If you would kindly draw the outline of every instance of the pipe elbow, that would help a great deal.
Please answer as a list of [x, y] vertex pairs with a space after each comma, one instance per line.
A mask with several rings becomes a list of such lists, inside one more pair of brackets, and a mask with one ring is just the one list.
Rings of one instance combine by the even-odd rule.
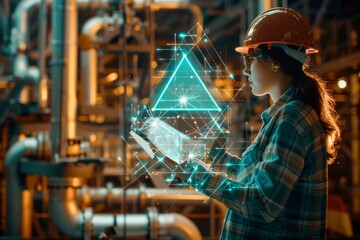
[[50, 210], [50, 214], [54, 223], [60, 231], [62, 233], [73, 238], [81, 238], [83, 234], [84, 230], [84, 218], [83, 214], [78, 207], [76, 199], [76, 192], [74, 188], [68, 187], [69, 188], [51, 189]]
[[159, 231], [160, 235], [170, 236], [178, 240], [201, 240], [202, 238], [201, 234], [197, 226], [190, 220], [184, 216], [176, 213], [171, 213], [173, 214], [161, 214], [158, 216], [158, 220], [160, 229]]
[[36, 138], [26, 138], [23, 140], [21, 140], [12, 145], [8, 151], [5, 157], [5, 166], [8, 168], [16, 167], [20, 159], [24, 154], [27, 151], [36, 151], [38, 146], [38, 142]]

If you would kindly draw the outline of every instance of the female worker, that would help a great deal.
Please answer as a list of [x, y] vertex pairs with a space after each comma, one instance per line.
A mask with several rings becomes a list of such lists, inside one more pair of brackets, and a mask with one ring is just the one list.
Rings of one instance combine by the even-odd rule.
[[253, 93], [257, 96], [269, 94], [274, 103], [261, 115], [263, 125], [257, 137], [240, 158], [230, 155], [220, 148], [213, 147], [209, 155], [212, 163], [209, 169], [195, 160], [190, 160], [181, 166], [187, 174], [179, 175], [182, 180], [206, 195], [223, 203], [228, 209], [220, 239], [325, 239], [326, 230], [327, 164], [335, 159], [337, 151], [337, 144], [340, 134], [333, 100], [326, 88], [324, 80], [308, 70], [308, 56], [317, 52], [311, 27], [307, 21], [296, 11], [286, 8], [274, 8], [260, 14], [251, 24], [246, 34], [244, 44], [235, 50], [243, 55], [245, 66], [243, 73], [247, 76]]

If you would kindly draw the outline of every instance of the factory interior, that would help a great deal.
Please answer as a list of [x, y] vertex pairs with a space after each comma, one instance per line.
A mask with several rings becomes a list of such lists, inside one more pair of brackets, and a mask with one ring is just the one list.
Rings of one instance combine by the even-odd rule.
[[[311, 57], [311, 67], [318, 70], [324, 75], [336, 101], [336, 109], [340, 116], [341, 138], [339, 153], [335, 162], [328, 167], [328, 194], [327, 239], [360, 239], [360, 79], [360, 7], [356, 1], [346, 0], [79, 0], [1, 0], [0, 8], [0, 239], [209, 239], [219, 239], [227, 208], [223, 204], [202, 194], [181, 182], [168, 166], [140, 145], [135, 132], [151, 116], [161, 118], [177, 130], [192, 139], [199, 138], [210, 124], [226, 130], [228, 138], [226, 151], [240, 156], [259, 131], [262, 123], [260, 116], [271, 104], [268, 96], [256, 97], [252, 93], [243, 70], [242, 58], [234, 49], [242, 43], [248, 26], [259, 13], [272, 7], [290, 7], [307, 18], [313, 28], [319, 52]], [[193, 71], [195, 85], [186, 85], [182, 91], [208, 99], [202, 105], [193, 104], [187, 111], [171, 106], [173, 95], [165, 93], [178, 69], [175, 64], [188, 64], [182, 68]], [[197, 49], [191, 57], [192, 65], [186, 57], [178, 58], [176, 47], [193, 48], [195, 44]], [[206, 69], [210, 76], [205, 79], [195, 69]], [[209, 133], [209, 139], [216, 133]], [[168, 72], [173, 73], [169, 80]], [[197, 88], [203, 88], [201, 94]], [[181, 103], [188, 101], [182, 98]]]

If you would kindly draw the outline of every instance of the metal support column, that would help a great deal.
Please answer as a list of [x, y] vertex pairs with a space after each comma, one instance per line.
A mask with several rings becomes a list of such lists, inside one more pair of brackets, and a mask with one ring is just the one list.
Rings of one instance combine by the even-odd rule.
[[360, 158], [359, 124], [359, 114], [358, 110], [359, 104], [359, 78], [358, 74], [352, 74], [350, 78], [351, 86], [351, 142], [352, 160], [353, 158], [352, 167], [352, 184], [353, 188], [352, 193], [352, 209], [354, 214], [360, 214], [360, 176], [359, 178], [360, 172], [360, 163], [359, 156]]

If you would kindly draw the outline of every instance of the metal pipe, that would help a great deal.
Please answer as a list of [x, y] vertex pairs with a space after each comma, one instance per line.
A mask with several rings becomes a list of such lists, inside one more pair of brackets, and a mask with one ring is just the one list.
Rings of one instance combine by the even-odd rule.
[[77, 68], [77, 25], [78, 21], [77, 14], [77, 4], [76, 0], [54, 0], [52, 14], [53, 44], [52, 71], [52, 107], [51, 116], [52, 127], [51, 136], [52, 148], [55, 160], [58, 161], [62, 158], [66, 157], [67, 152], [66, 143], [68, 139], [74, 139], [76, 136], [76, 111], [77, 105], [76, 90]]
[[38, 68], [34, 66], [29, 66], [27, 56], [22, 53], [20, 53], [15, 56], [14, 60], [13, 71], [13, 75], [19, 79], [19, 83], [24, 85], [23, 86], [19, 96], [19, 101], [24, 104], [26, 104], [30, 103], [31, 99], [30, 100], [31, 90], [29, 85], [36, 85], [36, 87], [39, 83], [40, 76], [40, 72]]
[[[63, 188], [50, 188], [50, 214], [54, 223], [62, 233], [73, 238], [81, 238], [85, 234], [92, 229], [97, 233], [102, 232], [109, 227], [114, 227], [116, 230], [116, 235], [120, 237], [126, 237], [122, 235], [124, 226], [126, 227], [126, 232], [128, 237], [134, 237], [154, 235], [167, 236], [177, 239], [192, 239], [197, 240], [202, 239], [201, 235], [195, 224], [185, 217], [179, 214], [174, 213], [166, 214], [144, 214], [127, 214], [125, 219], [124, 214], [94, 214], [83, 212], [79, 210], [76, 198], [76, 189], [72, 187], [67, 187]], [[156, 234], [148, 232], [152, 229], [154, 231], [158, 231]], [[152, 227], [157, 224], [157, 227]]]
[[22, 238], [31, 238], [32, 236], [32, 225], [33, 205], [33, 190], [31, 189], [27, 189], [22, 191], [22, 206], [21, 212], [22, 216], [21, 221], [21, 228]]
[[[7, 177], [6, 200], [6, 235], [10, 236], [14, 236], [18, 237], [23, 236], [22, 227], [23, 220], [22, 209], [22, 192], [25, 187], [24, 179], [20, 175], [18, 168], [19, 161], [24, 154], [28, 151], [36, 152], [38, 148], [39, 144], [39, 140], [36, 138], [24, 138], [26, 139], [17, 142], [9, 149], [5, 158], [5, 164]], [[25, 200], [28, 201], [29, 199]]]
[[[14, 54], [20, 51], [24, 51], [28, 49], [28, 42], [29, 32], [28, 30], [29, 16], [40, 6], [41, 0], [22, 0], [17, 6], [14, 12], [13, 17], [13, 27], [11, 31], [12, 43], [12, 51]], [[100, 8], [110, 8], [110, 3], [109, 5], [110, 0], [77, 0], [78, 6], [81, 9], [85, 9], [94, 10]], [[53, 1], [51, 0], [46, 0], [46, 6], [51, 6]]]
[[[155, 202], [161, 205], [164, 204], [175, 204], [173, 203], [184, 205], [190, 204], [193, 205], [200, 205], [209, 204], [208, 197], [197, 192], [191, 189], [184, 189], [180, 191], [177, 189], [172, 189], [144, 188], [143, 190], [138, 188], [133, 188], [129, 189], [126, 189], [126, 197], [128, 202], [141, 208], [150, 205]], [[91, 203], [91, 204], [106, 203], [107, 205], [116, 204], [121, 204], [124, 191], [122, 188], [82, 188], [77, 190], [78, 199], [84, 203], [88, 204]], [[218, 201], [212, 201], [216, 206], [216, 208], [220, 211], [222, 216], [225, 217], [226, 211], [226, 207]]]
[[171, 236], [172, 238], [181, 240], [182, 239], [186, 239], [201, 240], [202, 238], [201, 234], [196, 226], [189, 219], [179, 214], [159, 214], [158, 218], [159, 234], [161, 236]]
[[39, 79], [40, 79], [38, 93], [38, 98], [39, 106], [43, 109], [44, 109], [48, 107], [49, 100], [48, 102], [49, 95], [48, 90], [48, 77], [46, 73], [46, 53], [45, 55], [46, 45], [47, 23], [47, 11], [46, 0], [41, 0], [41, 4], [39, 12], [39, 18], [38, 18], [40, 29], [39, 27], [38, 34], [39, 43], [38, 45], [39, 55], [38, 66], [40, 74]]
[[81, 238], [83, 235], [84, 221], [83, 214], [78, 207], [76, 199], [76, 193], [74, 187], [68, 187], [63, 189], [59, 188], [50, 188], [50, 203], [49, 207], [50, 215], [52, 220], [60, 231], [64, 234], [71, 237], [76, 238]]
[[[11, 31], [12, 45], [12, 53], [16, 54], [15, 53], [19, 51], [24, 51], [28, 49], [28, 42], [29, 33], [28, 28], [29, 18], [30, 14], [34, 11], [40, 6], [41, 0], [22, 0], [17, 6], [14, 12], [13, 17], [13, 27]], [[117, 2], [110, 0], [77, 0], [78, 8], [83, 9], [95, 10], [101, 8], [111, 8], [111, 2]], [[135, 4], [138, 8], [142, 7], [145, 2], [144, 0], [134, 0]], [[170, 1], [166, 1], [174, 4], [178, 3], [184, 3], [185, 0], [172, 0]], [[46, 6], [51, 6], [53, 1], [51, 0], [46, 0]], [[154, 0], [155, 3], [163, 4], [161, 0]], [[187, 3], [190, 1], [185, 1]]]
[[[82, 50], [80, 53], [80, 60], [81, 64], [80, 73], [83, 89], [82, 103], [86, 106], [94, 106], [96, 103], [96, 98], [98, 77], [97, 66], [97, 51], [94, 47], [86, 50]], [[119, 18], [115, 19], [108, 16], [94, 16], [87, 21], [84, 25], [81, 32], [91, 40], [95, 42], [97, 33], [101, 30], [109, 27], [113, 24], [123, 25], [123, 19]], [[202, 25], [203, 20], [200, 8], [193, 4], [184, 3], [179, 0], [164, 3], [164, 2], [157, 0], [152, 6], [152, 11], [157, 11], [166, 9], [189, 8], [194, 14], [196, 18], [196, 22]], [[137, 40], [140, 45], [147, 44], [147, 42], [142, 34], [136, 31], [132, 31], [131, 34]], [[112, 37], [119, 33], [120, 29], [119, 26], [112, 31], [111, 37]], [[140, 8], [143, 2], [139, 1], [135, 1], [135, 8]], [[200, 25], [197, 28], [197, 35], [202, 36]], [[112, 38], [107, 38], [104, 42], [106, 42]], [[153, 60], [152, 57], [149, 58]]]
[[52, 150], [54, 155], [60, 155], [60, 149], [62, 144], [63, 147], [63, 142], [61, 129], [61, 125], [62, 95], [62, 87], [63, 73], [62, 69], [64, 64], [63, 61], [64, 58], [63, 53], [63, 34], [64, 28], [63, 24], [64, 20], [64, 11], [65, 5], [64, 1], [58, 1], [54, 0], [54, 6], [52, 9], [52, 27], [53, 31], [52, 40], [52, 67], [51, 71], [52, 79], [52, 100], [51, 123], [51, 138]]
[[[92, 106], [96, 105], [97, 82], [98, 82], [97, 50], [94, 47], [89, 49], [83, 50], [80, 51], [80, 65], [81, 63], [80, 73], [83, 89], [82, 103], [86, 106]], [[88, 37], [91, 41], [96, 42], [98, 32], [105, 28], [105, 29], [112, 25], [116, 24], [121, 25], [124, 19], [120, 18], [115, 19], [109, 16], [94, 16], [88, 20], [83, 26], [81, 32]]]

